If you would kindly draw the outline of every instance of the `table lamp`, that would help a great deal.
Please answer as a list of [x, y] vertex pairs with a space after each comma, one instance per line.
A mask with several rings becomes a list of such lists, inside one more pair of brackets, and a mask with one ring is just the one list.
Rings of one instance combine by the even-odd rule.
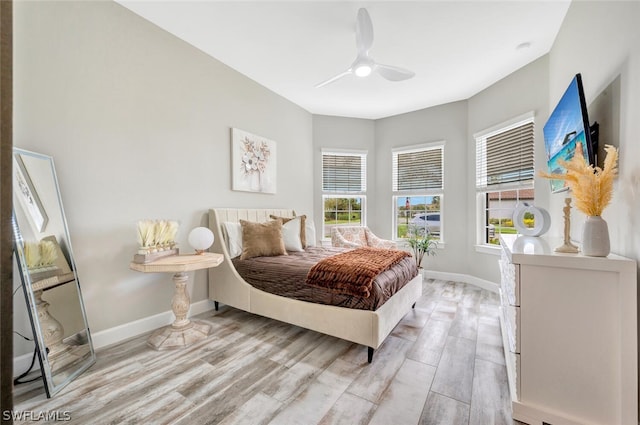
[[195, 250], [197, 255], [201, 255], [213, 244], [214, 240], [214, 236], [212, 232], [209, 228], [203, 227], [196, 227], [189, 232], [188, 238], [188, 242]]

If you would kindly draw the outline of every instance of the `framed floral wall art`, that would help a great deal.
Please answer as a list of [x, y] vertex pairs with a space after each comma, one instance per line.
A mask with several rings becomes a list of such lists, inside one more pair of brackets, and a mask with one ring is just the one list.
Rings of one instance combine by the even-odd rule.
[[13, 179], [16, 196], [19, 202], [24, 209], [32, 224], [37, 232], [44, 232], [49, 220], [46, 212], [31, 179], [29, 174], [23, 161], [19, 154], [14, 154], [13, 171]]
[[232, 127], [232, 142], [231, 147], [232, 155], [232, 190], [274, 194], [276, 193], [276, 142]]

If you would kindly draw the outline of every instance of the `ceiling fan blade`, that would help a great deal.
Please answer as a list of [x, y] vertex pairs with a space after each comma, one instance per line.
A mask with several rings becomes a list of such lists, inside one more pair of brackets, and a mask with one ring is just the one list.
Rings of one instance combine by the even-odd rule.
[[393, 81], [401, 81], [409, 79], [415, 76], [414, 72], [398, 67], [387, 65], [380, 64], [376, 64], [375, 70], [383, 77], [388, 80]]
[[338, 80], [343, 77], [352, 73], [351, 67], [341, 73], [322, 82], [316, 85], [315, 84], [315, 88], [319, 88], [325, 86]]
[[358, 56], [366, 56], [368, 51], [371, 49], [373, 42], [373, 29], [372, 22], [366, 8], [360, 8], [357, 15], [356, 32], [356, 43]]

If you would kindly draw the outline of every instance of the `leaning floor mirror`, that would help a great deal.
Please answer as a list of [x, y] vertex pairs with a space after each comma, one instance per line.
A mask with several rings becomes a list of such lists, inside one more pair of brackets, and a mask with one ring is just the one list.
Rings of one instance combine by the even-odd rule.
[[94, 363], [96, 359], [88, 324], [58, 183], [52, 157], [20, 149], [14, 147], [13, 156], [14, 250], [32, 328], [36, 350], [47, 397], [51, 397]]

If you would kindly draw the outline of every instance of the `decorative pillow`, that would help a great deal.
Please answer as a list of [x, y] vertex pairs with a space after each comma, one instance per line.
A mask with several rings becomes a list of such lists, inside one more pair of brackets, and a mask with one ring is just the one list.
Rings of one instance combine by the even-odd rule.
[[256, 223], [243, 220], [239, 220], [242, 228], [242, 251], [241, 258], [242, 260], [260, 256], [268, 256], [287, 255], [282, 235], [282, 221], [275, 220], [264, 223]]
[[306, 245], [304, 245], [306, 249], [306, 247], [315, 247], [316, 245], [316, 231], [314, 223], [312, 220], [307, 220], [305, 224]]
[[304, 250], [301, 240], [300, 235], [301, 232], [300, 217], [296, 217], [296, 218], [288, 220], [282, 227], [282, 237], [287, 251], [296, 251], [300, 252]]
[[292, 217], [285, 217], [270, 215], [270, 218], [276, 220], [282, 220], [283, 224], [287, 224], [290, 221], [296, 218], [300, 218], [300, 237], [301, 243], [303, 248], [307, 246], [306, 237], [306, 229], [305, 225], [306, 221], [306, 215], [303, 215], [291, 218]]
[[236, 222], [223, 222], [223, 229], [225, 233], [227, 247], [230, 257], [234, 258], [241, 255], [243, 246], [242, 243], [242, 229], [240, 223]]

